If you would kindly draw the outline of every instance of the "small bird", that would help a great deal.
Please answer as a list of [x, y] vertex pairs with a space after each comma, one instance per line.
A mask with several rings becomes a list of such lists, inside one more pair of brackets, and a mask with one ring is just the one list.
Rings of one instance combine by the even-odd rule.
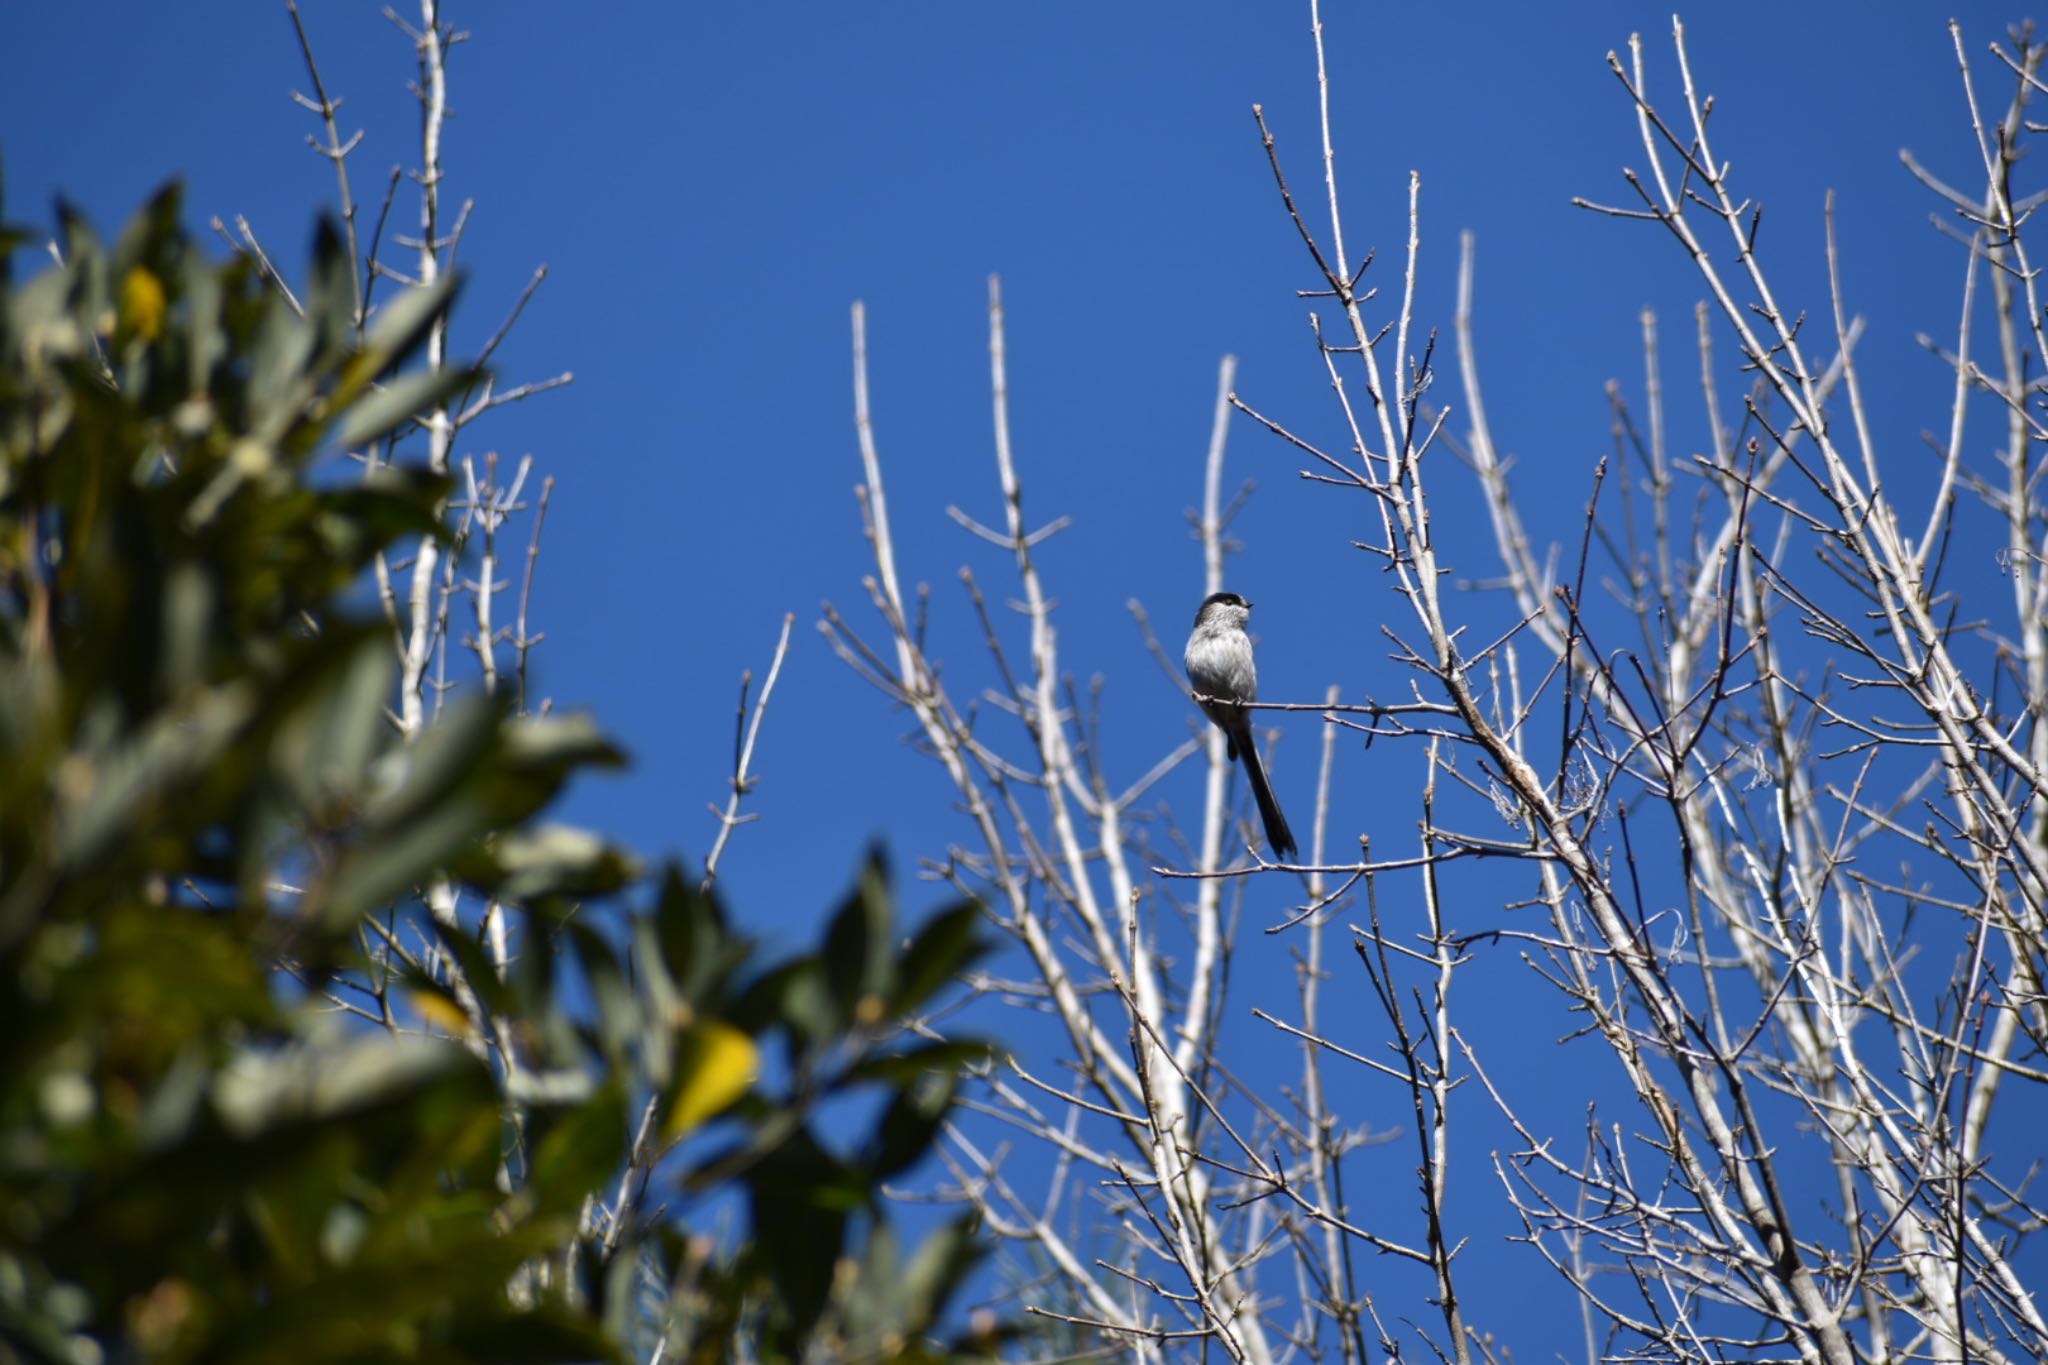
[[1297, 845], [1270, 787], [1253, 739], [1248, 704], [1256, 700], [1257, 682], [1251, 641], [1245, 629], [1253, 603], [1230, 591], [1208, 595], [1200, 607], [1184, 652], [1184, 665], [1198, 702], [1226, 739], [1228, 756], [1243, 761], [1271, 848], [1281, 856], [1293, 856]]

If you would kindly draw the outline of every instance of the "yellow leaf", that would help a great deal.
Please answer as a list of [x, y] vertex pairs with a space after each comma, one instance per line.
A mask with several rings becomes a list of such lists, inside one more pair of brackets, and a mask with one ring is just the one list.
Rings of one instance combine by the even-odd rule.
[[465, 1012], [451, 997], [437, 990], [415, 988], [410, 993], [411, 1002], [422, 1018], [428, 1024], [456, 1037], [466, 1037], [470, 1029], [470, 1022]]
[[130, 267], [124, 277], [121, 288], [121, 312], [123, 320], [136, 334], [147, 340], [155, 340], [160, 334], [167, 305], [166, 295], [162, 284], [153, 273], [141, 265]]
[[684, 1030], [677, 1039], [670, 1104], [663, 1128], [665, 1138], [671, 1141], [683, 1136], [745, 1095], [758, 1075], [758, 1049], [751, 1037], [733, 1026], [717, 1020], [704, 1020]]

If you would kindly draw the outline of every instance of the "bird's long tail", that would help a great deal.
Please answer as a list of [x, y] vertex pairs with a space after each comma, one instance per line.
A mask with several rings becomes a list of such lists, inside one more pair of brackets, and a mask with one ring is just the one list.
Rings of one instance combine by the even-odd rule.
[[1266, 833], [1269, 844], [1278, 856], [1293, 857], [1298, 846], [1273, 794], [1251, 735], [1247, 732], [1236, 737], [1236, 747], [1243, 762]]

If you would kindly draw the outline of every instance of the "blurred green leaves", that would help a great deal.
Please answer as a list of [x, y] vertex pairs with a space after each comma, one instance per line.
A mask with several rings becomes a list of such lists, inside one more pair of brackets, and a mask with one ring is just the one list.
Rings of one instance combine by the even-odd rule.
[[[765, 968], [714, 897], [668, 867], [634, 913], [639, 865], [610, 840], [545, 819], [567, 782], [624, 758], [587, 717], [515, 717], [489, 696], [455, 697], [412, 743], [390, 721], [397, 682], [390, 632], [364, 588], [371, 564], [441, 532], [446, 481], [391, 455], [420, 413], [477, 381], [472, 369], [418, 364], [424, 338], [455, 301], [454, 278], [395, 294], [357, 338], [343, 234], [320, 225], [302, 315], [247, 262], [214, 263], [186, 236], [175, 186], [154, 197], [109, 250], [74, 213], [60, 213], [61, 264], [5, 291], [0, 306], [0, 1353], [29, 1360], [597, 1360], [667, 1349], [676, 1358], [931, 1360], [988, 1354], [1002, 1334], [960, 1330], [952, 1298], [980, 1252], [967, 1224], [945, 1226], [903, 1258], [878, 1189], [930, 1153], [982, 1044], [918, 1040], [901, 1027], [983, 950], [975, 906], [950, 909], [905, 939], [880, 857], [869, 858], [815, 950]], [[694, 1229], [737, 1209], [750, 1216], [721, 1244]]]
[[[909, 1259], [900, 1256], [881, 1193], [884, 1184], [932, 1154], [965, 1074], [989, 1059], [989, 1047], [971, 1040], [927, 1043], [901, 1027], [897, 998], [925, 999], [987, 950], [971, 903], [942, 912], [906, 941], [878, 852], [866, 859], [848, 896], [829, 919], [821, 947], [754, 974], [731, 968], [736, 954], [717, 901], [670, 880], [658, 905], [657, 924], [669, 979], [699, 987], [678, 997], [692, 1018], [676, 1048], [667, 1122], [670, 1134], [690, 1134], [706, 1116], [723, 1109], [699, 1143], [685, 1142], [679, 1184], [700, 1195], [736, 1185], [745, 1191], [751, 1240], [720, 1266], [692, 1266], [684, 1256], [669, 1266], [671, 1276], [706, 1276], [718, 1289], [671, 1323], [671, 1335], [688, 1359], [724, 1359], [721, 1343], [736, 1325], [721, 1315], [730, 1302], [751, 1306], [747, 1346], [763, 1360], [931, 1361], [990, 1357], [1007, 1335], [986, 1325], [946, 1337], [951, 1300], [984, 1251], [969, 1222], [942, 1226]], [[725, 1095], [758, 1051], [765, 1078], [735, 1101]], [[766, 1065], [768, 1038], [780, 1038], [779, 1066]]]
[[[431, 878], [513, 889], [536, 903], [623, 884], [631, 863], [602, 840], [526, 828], [574, 773], [618, 758], [585, 720], [516, 721], [487, 698], [455, 706], [413, 746], [387, 720], [396, 681], [387, 629], [351, 603], [374, 556], [439, 529], [444, 480], [402, 465], [367, 468], [334, 457], [393, 431], [472, 372], [411, 368], [427, 328], [451, 306], [454, 284], [398, 295], [359, 347], [327, 287], [303, 319], [247, 265], [211, 263], [183, 233], [176, 188], [159, 193], [108, 251], [76, 216], [63, 215], [63, 263], [6, 292], [0, 311], [0, 1337], [29, 1358], [269, 1359], [446, 1358], [519, 1322], [566, 1360], [613, 1354], [579, 1304], [512, 1289], [526, 1266], [575, 1242], [583, 1197], [622, 1160], [623, 1103], [590, 1099], [534, 1153], [572, 1194], [544, 1202], [502, 1189], [507, 1111], [502, 1064], [431, 1030], [426, 1010], [388, 1030], [345, 1026], [316, 992], [321, 983], [364, 970], [356, 934], [369, 914], [404, 915]], [[345, 269], [335, 231], [316, 239], [315, 282]]]

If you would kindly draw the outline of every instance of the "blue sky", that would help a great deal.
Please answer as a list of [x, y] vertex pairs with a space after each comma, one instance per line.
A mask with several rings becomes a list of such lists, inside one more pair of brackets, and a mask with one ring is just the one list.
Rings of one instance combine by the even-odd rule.
[[[1329, 435], [1327, 391], [1294, 290], [1315, 281], [1274, 195], [1249, 110], [1262, 101], [1297, 183], [1315, 190], [1313, 58], [1304, 6], [657, 6], [597, 25], [533, 4], [451, 11], [474, 37], [455, 51], [445, 162], [450, 196], [476, 200], [460, 258], [471, 276], [455, 349], [482, 343], [538, 264], [551, 272], [497, 367], [508, 383], [574, 370], [576, 383], [477, 427], [474, 450], [533, 455], [558, 481], [537, 598], [540, 683], [562, 705], [591, 705], [636, 751], [635, 771], [582, 796], [579, 810], [651, 852], [705, 850], [728, 765], [738, 673], [764, 666], [785, 610], [800, 622], [762, 746], [756, 812], [798, 830], [814, 864], [795, 874], [769, 826], [742, 832], [725, 868], [736, 897], [817, 906], [876, 832], [912, 858], [952, 828], [939, 774], [895, 743], [896, 725], [813, 637], [819, 601], [862, 607], [847, 306], [867, 301], [876, 413], [907, 579], [932, 581], [940, 610], [961, 611], [953, 571], [999, 572], [1002, 557], [949, 522], [946, 505], [998, 519], [987, 390], [985, 276], [1003, 274], [1009, 322], [1013, 419], [1031, 516], [1075, 518], [1045, 554], [1070, 667], [1107, 673], [1132, 762], [1180, 734], [1188, 714], [1159, 685], [1124, 608], [1135, 597], [1173, 634], [1199, 598], [1200, 564], [1183, 513], [1197, 502], [1217, 361], [1238, 354], [1240, 391], [1259, 408]], [[1621, 166], [1642, 161], [1631, 117], [1602, 56], [1639, 26], [1668, 81], [1668, 17], [1633, 6], [1334, 6], [1328, 20], [1351, 241], [1399, 251], [1407, 170], [1423, 175], [1423, 319], [1448, 329], [1459, 231], [1479, 237], [1479, 341], [1493, 423], [1533, 495], [1574, 516], [1608, 438], [1607, 379], [1640, 394], [1639, 310], [1662, 314], [1675, 441], [1695, 427], [1694, 281], [1662, 231], [1572, 209], [1571, 194], [1622, 201]], [[1942, 416], [1947, 382], [1913, 334], [1950, 332], [1962, 267], [1926, 224], [1934, 203], [1897, 164], [1901, 145], [1963, 183], [1976, 161], [1941, 17], [1734, 4], [1691, 19], [1693, 53], [1742, 183], [1766, 202], [1766, 258], [1786, 288], [1820, 307], [1822, 193], [1839, 192], [1845, 285], [1870, 324], [1871, 398], [1908, 444]], [[306, 85], [283, 6], [250, 5], [208, 20], [171, 7], [17, 9], [0, 123], [9, 216], [45, 224], [61, 191], [110, 229], [166, 175], [183, 175], [193, 221], [245, 214], [279, 260], [302, 259], [315, 211], [334, 202], [333, 179], [301, 139], [316, 126], [287, 96]], [[1229, 476], [1258, 480], [1232, 580], [1258, 603], [1262, 674], [1270, 696], [1389, 690], [1400, 680], [1370, 624], [1394, 605], [1346, 547], [1354, 509], [1298, 483], [1296, 456], [1238, 421]], [[369, 8], [311, 0], [304, 12], [347, 127], [367, 133], [354, 164], [365, 216], [389, 166], [414, 163], [410, 44]], [[2003, 14], [1963, 7], [1975, 39], [2002, 33]]]
[[[1294, 290], [1317, 283], [1274, 194], [1249, 109], [1262, 101], [1298, 189], [1316, 190], [1313, 60], [1305, 4], [673, 5], [597, 9], [505, 2], [458, 7], [446, 192], [476, 202], [460, 256], [471, 275], [455, 349], [479, 345], [540, 263], [551, 273], [497, 367], [508, 383], [574, 370], [576, 383], [479, 425], [472, 450], [527, 454], [558, 481], [536, 601], [539, 687], [563, 706], [590, 706], [635, 752], [632, 772], [577, 791], [572, 813], [652, 853], [703, 855], [726, 784], [738, 674], [765, 666], [784, 611], [799, 621], [756, 764], [762, 780], [723, 869], [734, 903], [769, 935], [804, 934], [876, 836], [908, 867], [963, 833], [941, 773], [899, 741], [910, 726], [833, 659], [813, 628], [824, 598], [865, 622], [847, 306], [867, 301], [875, 408], [906, 582], [926, 581], [962, 669], [981, 667], [955, 574], [967, 562], [999, 593], [1004, 557], [952, 525], [946, 506], [999, 521], [987, 391], [985, 276], [1005, 280], [1014, 426], [1031, 520], [1074, 519], [1042, 553], [1069, 669], [1108, 677], [1109, 761], [1130, 780], [1185, 734], [1194, 714], [1150, 663], [1124, 604], [1138, 598], [1174, 649], [1202, 586], [1184, 511], [1197, 503], [1218, 358], [1234, 352], [1248, 402], [1332, 438], [1327, 388]], [[1422, 320], [1448, 330], [1460, 230], [1479, 238], [1479, 341], [1495, 435], [1515, 455], [1538, 533], [1573, 537], [1596, 460], [1609, 448], [1608, 380], [1641, 394], [1640, 310], [1661, 315], [1674, 446], [1699, 449], [1693, 275], [1662, 230], [1574, 210], [1571, 195], [1626, 203], [1620, 167], [1642, 163], [1634, 122], [1603, 55], [1642, 27], [1661, 91], [1672, 91], [1668, 13], [1635, 5], [1352, 5], [1329, 6], [1335, 116], [1351, 244], [1399, 254], [1409, 169], [1423, 176]], [[1837, 191], [1845, 289], [1870, 326], [1861, 355], [1875, 423], [1902, 479], [1917, 477], [1920, 432], [1945, 424], [1950, 380], [1913, 338], [1952, 335], [1963, 260], [1927, 223], [1937, 204], [1898, 164], [1902, 146], [1960, 185], [1978, 165], [1943, 19], [1955, 12], [1977, 52], [2014, 16], [2000, 6], [1727, 4], [1689, 15], [1690, 49], [1739, 184], [1766, 204], [1762, 251], [1783, 293], [1825, 317], [1821, 204]], [[165, 176], [184, 176], [194, 222], [245, 213], [279, 262], [298, 262], [335, 185], [287, 92], [307, 86], [283, 6], [15, 6], [5, 19], [0, 112], [8, 217], [45, 225], [60, 190], [110, 230]], [[1294, 453], [1238, 422], [1229, 475], [1257, 479], [1231, 584], [1258, 602], [1262, 688], [1272, 700], [1391, 694], [1403, 684], [1377, 628], [1399, 605], [1357, 551], [1362, 505], [1300, 483]], [[366, 130], [353, 164], [367, 215], [389, 166], [416, 162], [409, 43], [368, 5], [308, 0], [303, 8], [346, 130]], [[1340, 769], [1340, 825], [1412, 840], [1413, 802], [1351, 751]], [[1477, 503], [1440, 512], [1462, 573], [1495, 571]], [[1295, 719], [1276, 770], [1304, 825], [1314, 721]], [[1576, 1346], [1576, 1323], [1531, 1324], [1522, 1359]], [[1290, 979], [1278, 951], [1241, 967], [1247, 996]], [[1192, 769], [1165, 794], [1188, 811], [1200, 791]]]

